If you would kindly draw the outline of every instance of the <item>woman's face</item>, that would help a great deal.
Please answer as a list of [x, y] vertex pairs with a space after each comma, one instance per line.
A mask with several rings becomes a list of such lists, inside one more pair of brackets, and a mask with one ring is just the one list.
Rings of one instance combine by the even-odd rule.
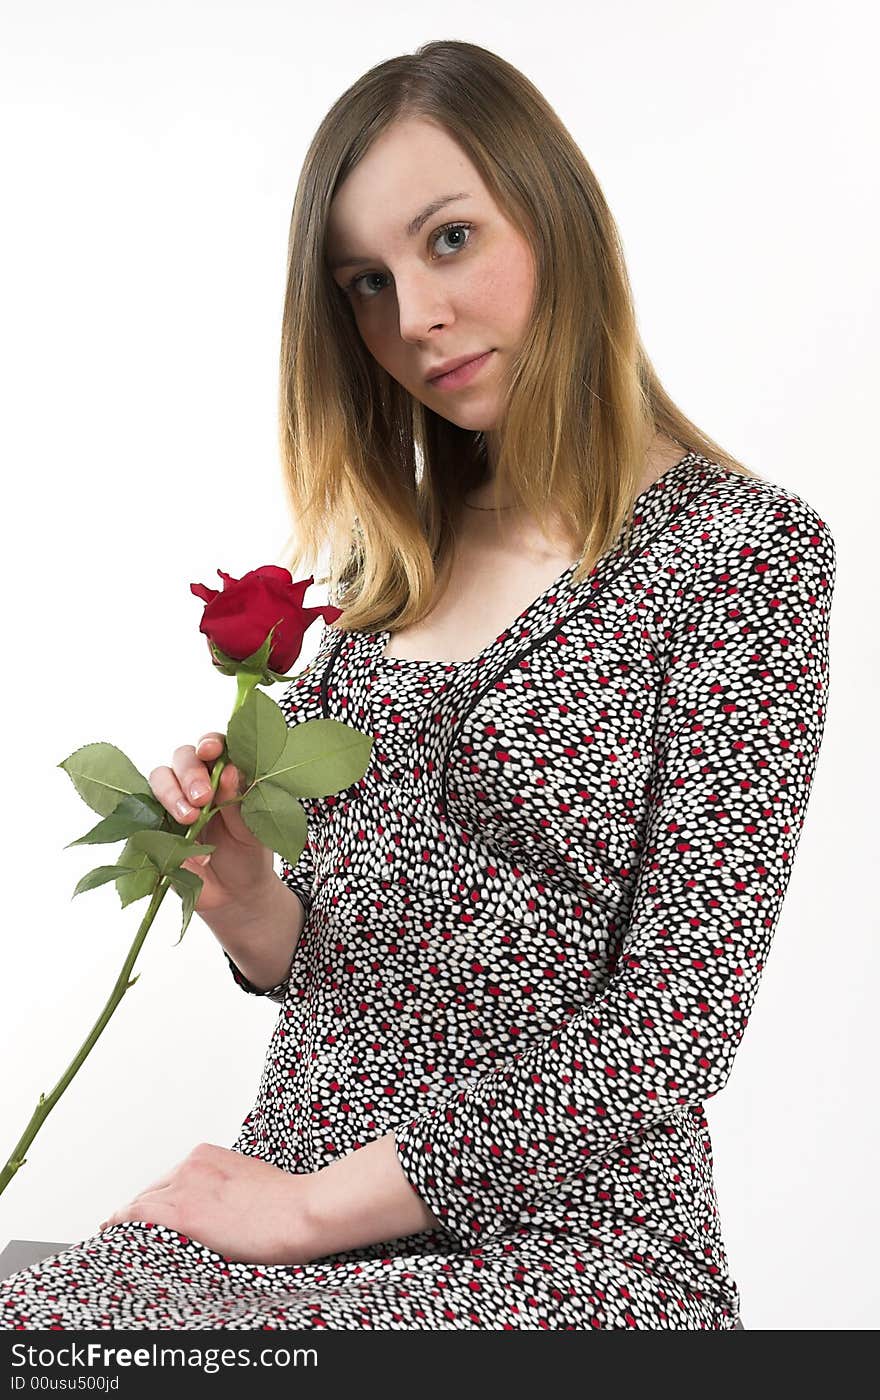
[[[502, 375], [512, 354], [519, 348], [529, 321], [534, 291], [534, 262], [528, 241], [501, 213], [468, 158], [446, 131], [426, 119], [406, 118], [385, 130], [336, 192], [331, 207], [325, 258], [334, 278], [350, 302], [361, 338], [374, 359], [419, 401], [463, 428], [484, 432], [497, 426], [503, 404]], [[469, 380], [444, 386], [427, 380], [443, 363], [487, 353], [487, 358]], [[427, 207], [449, 200], [425, 216]]]

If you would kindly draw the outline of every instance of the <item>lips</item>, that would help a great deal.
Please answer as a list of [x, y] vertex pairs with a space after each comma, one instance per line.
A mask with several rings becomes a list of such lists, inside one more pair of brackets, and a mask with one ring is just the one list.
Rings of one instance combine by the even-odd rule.
[[426, 377], [427, 381], [431, 382], [455, 370], [480, 358], [489, 353], [489, 351], [472, 354], [448, 361], [442, 368], [431, 371]]
[[494, 351], [490, 349], [474, 357], [460, 361], [455, 366], [426, 381], [436, 392], [444, 394], [464, 389], [481, 376]]

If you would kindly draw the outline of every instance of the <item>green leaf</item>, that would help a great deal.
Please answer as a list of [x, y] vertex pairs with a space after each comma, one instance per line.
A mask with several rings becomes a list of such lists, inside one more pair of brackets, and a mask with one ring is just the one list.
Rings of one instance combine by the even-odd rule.
[[146, 852], [136, 850], [128, 840], [119, 858], [119, 864], [129, 867], [130, 873], [121, 876], [117, 883], [117, 890], [123, 908], [140, 899], [153, 894], [161, 877]]
[[179, 868], [169, 875], [170, 884], [181, 897], [183, 909], [183, 921], [180, 936], [174, 946], [180, 943], [188, 926], [204, 882], [195, 872]]
[[288, 728], [284, 750], [273, 768], [265, 774], [265, 779], [297, 798], [325, 796], [339, 792], [357, 782], [366, 773], [374, 738], [336, 720], [319, 718], [298, 723]]
[[75, 888], [73, 897], [80, 893], [97, 887], [112, 880], [118, 879], [122, 875], [126, 873], [125, 868], [118, 865], [110, 865], [95, 868], [80, 879]]
[[279, 619], [272, 627], [261, 646], [249, 656], [239, 661], [239, 668], [261, 674], [265, 671], [271, 649], [275, 631], [283, 619]]
[[222, 651], [210, 637], [209, 644], [215, 664], [224, 674], [233, 675], [246, 671], [265, 677], [268, 673], [268, 658], [272, 648], [274, 634], [283, 619], [279, 619], [272, 627], [262, 645], [248, 657], [241, 659], [232, 658]]
[[284, 749], [289, 730], [279, 706], [262, 691], [257, 689], [251, 692], [244, 704], [231, 717], [227, 725], [226, 744], [230, 760], [247, 779], [249, 783], [257, 781], [273, 768]]
[[110, 814], [83, 836], [69, 843], [66, 848], [83, 844], [108, 843], [124, 839], [137, 830], [161, 828], [167, 815], [166, 809], [153, 797], [148, 798], [142, 793], [129, 794], [121, 800]]
[[136, 793], [149, 797], [153, 796], [149, 783], [119, 748], [108, 743], [98, 742], [81, 747], [57, 765], [68, 773], [79, 794], [88, 805], [102, 816], [109, 816], [123, 797]]
[[238, 668], [238, 663], [221, 651], [209, 637], [209, 645], [212, 655], [215, 667], [226, 675], [235, 675]]
[[306, 814], [297, 799], [284, 789], [266, 781], [262, 781], [250, 789], [244, 798], [239, 809], [243, 820], [254, 836], [293, 865], [298, 861], [305, 845], [307, 829]]
[[153, 830], [142, 830], [132, 834], [127, 845], [134, 851], [145, 854], [158, 871], [161, 879], [180, 867], [182, 861], [215, 851], [215, 845], [199, 843], [174, 834], [170, 832]]

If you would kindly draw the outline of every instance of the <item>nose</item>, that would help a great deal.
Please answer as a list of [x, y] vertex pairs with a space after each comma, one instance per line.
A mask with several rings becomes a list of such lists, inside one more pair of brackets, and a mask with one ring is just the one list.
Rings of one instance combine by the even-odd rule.
[[436, 280], [431, 278], [429, 274], [414, 274], [396, 284], [400, 336], [405, 342], [416, 343], [421, 342], [428, 331], [437, 326], [451, 324], [453, 317], [447, 298], [441, 295]]

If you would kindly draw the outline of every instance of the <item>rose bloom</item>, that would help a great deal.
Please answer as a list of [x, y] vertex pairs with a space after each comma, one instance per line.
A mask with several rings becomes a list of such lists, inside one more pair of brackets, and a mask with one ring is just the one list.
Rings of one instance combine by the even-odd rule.
[[329, 625], [341, 615], [341, 610], [331, 605], [303, 606], [304, 593], [314, 581], [314, 575], [294, 582], [288, 569], [273, 565], [264, 565], [236, 579], [218, 568], [217, 572], [223, 581], [223, 591], [196, 583], [190, 585], [192, 592], [206, 603], [199, 629], [212, 644], [233, 660], [240, 661], [254, 654], [263, 644], [273, 625], [277, 624], [267, 665], [281, 676], [289, 671], [299, 656], [306, 630], [321, 615]]

